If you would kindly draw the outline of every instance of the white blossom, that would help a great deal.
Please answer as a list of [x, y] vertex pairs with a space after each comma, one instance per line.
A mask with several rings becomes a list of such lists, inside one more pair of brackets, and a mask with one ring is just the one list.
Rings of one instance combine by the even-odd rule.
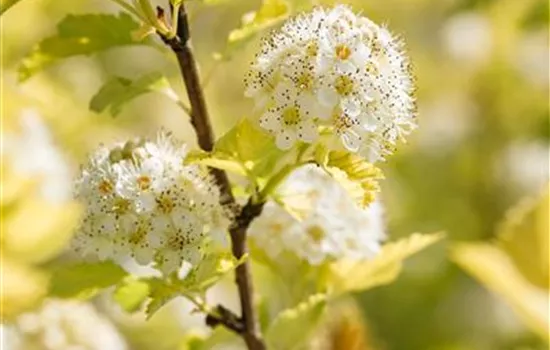
[[333, 141], [327, 142], [335, 149], [342, 148], [359, 153], [374, 161], [392, 152], [397, 142], [403, 139], [416, 126], [415, 117], [416, 111], [413, 80], [408, 59], [403, 52], [401, 42], [389, 33], [387, 29], [377, 25], [364, 17], [356, 15], [346, 6], [338, 5], [332, 9], [316, 8], [310, 13], [295, 17], [265, 39], [247, 77], [245, 95], [254, 98], [261, 126], [275, 136], [277, 146], [282, 149], [289, 149], [298, 141], [309, 143], [317, 141], [327, 133]]
[[89, 162], [83, 169], [76, 187], [76, 197], [86, 204], [86, 214], [73, 241], [74, 249], [84, 255], [91, 255], [103, 260], [108, 259], [119, 261], [131, 255], [139, 265], [147, 265], [156, 262], [160, 270], [166, 273], [176, 272], [185, 260], [193, 265], [200, 260], [206, 244], [225, 232], [229, 221], [224, 210], [219, 203], [219, 190], [206, 170], [196, 165], [184, 165], [187, 154], [185, 146], [176, 142], [170, 135], [161, 132], [155, 141], [131, 141], [108, 148], [104, 146], [94, 153]]
[[365, 209], [359, 208], [343, 187], [327, 173], [313, 165], [306, 165], [293, 172], [280, 187], [278, 194], [279, 202], [271, 201], [266, 204], [260, 217], [253, 221], [249, 230], [250, 237], [256, 246], [263, 250], [273, 259], [278, 259], [285, 252], [290, 252], [314, 265], [341, 258], [359, 259], [370, 258], [378, 253], [380, 246], [380, 242], [384, 237], [384, 226], [382, 218], [382, 205], [378, 202], [373, 202]]
[[74, 301], [47, 299], [39, 310], [19, 315], [13, 325], [8, 326], [6, 336], [10, 337], [9, 350], [107, 350], [126, 350], [127, 346], [124, 340], [112, 323], [105, 317], [99, 314], [91, 304]]

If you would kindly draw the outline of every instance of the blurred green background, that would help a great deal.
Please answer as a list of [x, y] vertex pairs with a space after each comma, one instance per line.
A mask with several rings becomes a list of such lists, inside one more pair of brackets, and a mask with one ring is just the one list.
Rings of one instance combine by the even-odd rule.
[[[418, 80], [419, 128], [397, 154], [382, 166], [386, 174], [382, 194], [387, 210], [389, 236], [393, 238], [416, 232], [447, 231], [448, 240], [410, 260], [397, 282], [356, 296], [367, 323], [372, 349], [422, 350], [487, 349], [546, 349], [545, 344], [527, 330], [506, 305], [447, 259], [446, 246], [454, 241], [491, 241], [506, 210], [522, 198], [542, 191], [548, 180], [550, 139], [549, 116], [549, 65], [548, 0], [363, 0], [344, 2], [379, 23], [385, 23], [405, 40]], [[22, 84], [17, 83], [16, 69], [21, 60], [39, 40], [54, 33], [56, 23], [69, 13], [115, 12], [119, 9], [107, 0], [26, 0], [13, 7], [1, 20], [2, 120], [16, 118], [23, 108], [33, 107], [43, 115], [57, 142], [76, 167], [97, 143], [124, 139], [127, 135], [146, 134], [159, 127], [165, 127], [194, 145], [194, 135], [185, 115], [174, 103], [162, 95], [151, 93], [135, 100], [117, 117], [89, 112], [89, 99], [109, 77], [114, 75], [133, 78], [146, 73], [160, 70], [168, 76], [172, 86], [183, 99], [185, 92], [176, 64], [170, 54], [145, 46], [118, 48], [96, 56], [71, 58], [38, 74]], [[242, 14], [260, 7], [260, 1], [232, 0], [207, 5], [195, 0], [189, 3], [193, 40], [203, 76], [210, 75], [206, 94], [217, 134], [221, 134], [252, 109], [252, 103], [243, 97], [243, 78], [257, 46], [257, 38], [234, 53], [228, 62], [216, 62], [212, 53], [223, 51], [228, 33], [239, 25]], [[146, 341], [129, 331], [130, 342], [140, 349], [157, 349]], [[174, 328], [152, 322], [153, 335]], [[293, 0], [294, 9], [311, 7], [312, 2]]]

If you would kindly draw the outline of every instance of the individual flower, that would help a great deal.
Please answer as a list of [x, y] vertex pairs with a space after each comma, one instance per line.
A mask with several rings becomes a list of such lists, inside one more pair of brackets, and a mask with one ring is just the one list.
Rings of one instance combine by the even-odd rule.
[[15, 321], [13, 325], [8, 326], [6, 330], [6, 336], [12, 350], [74, 350], [78, 349], [95, 350], [125, 350], [127, 347], [124, 340], [112, 323], [105, 317], [99, 314], [91, 304], [74, 301], [50, 299], [44, 302], [40, 309], [20, 315]]
[[384, 227], [382, 217], [382, 208], [380, 202], [374, 202], [364, 209], [357, 206], [356, 202], [341, 185], [328, 174], [315, 165], [306, 165], [293, 172], [281, 186], [277, 195], [278, 201], [267, 202], [261, 215], [253, 221], [249, 230], [250, 237], [256, 246], [273, 259], [279, 258], [282, 253], [290, 252], [313, 265], [342, 258], [357, 259], [371, 258], [380, 250], [380, 242], [384, 237]]
[[223, 235], [229, 222], [225, 211], [219, 203], [220, 193], [207, 170], [196, 165], [184, 164], [187, 154], [185, 145], [179, 143], [169, 134], [161, 132], [155, 141], [141, 140], [131, 141], [108, 148], [103, 146], [93, 154], [88, 164], [83, 168], [76, 187], [76, 197], [86, 204], [86, 214], [73, 241], [73, 248], [84, 255], [92, 255], [102, 260], [109, 259], [117, 261], [130, 256], [141, 265], [148, 265], [154, 261], [164, 273], [176, 272], [185, 260], [193, 265], [200, 260], [206, 244]]
[[260, 125], [275, 136], [277, 146], [282, 149], [290, 149], [297, 141], [312, 143], [327, 133], [334, 142], [329, 142], [332, 149], [344, 148], [350, 151], [359, 153], [374, 161], [392, 152], [397, 142], [403, 139], [416, 126], [415, 115], [414, 85], [409, 62], [402, 49], [402, 43], [385, 28], [377, 25], [364, 17], [355, 15], [347, 6], [339, 5], [332, 9], [316, 8], [310, 13], [301, 15], [290, 20], [280, 29], [264, 39], [246, 80], [246, 96], [254, 98], [256, 107], [260, 110]]

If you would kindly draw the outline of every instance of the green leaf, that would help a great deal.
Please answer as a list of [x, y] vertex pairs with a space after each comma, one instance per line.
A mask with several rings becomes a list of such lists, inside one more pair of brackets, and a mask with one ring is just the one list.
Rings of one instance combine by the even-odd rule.
[[185, 291], [185, 292], [192, 293], [203, 294], [209, 288], [219, 281], [225, 275], [233, 270], [247, 259], [246, 255], [238, 260], [229, 252], [217, 252], [210, 254], [192, 269], [180, 284]]
[[208, 336], [201, 334], [195, 334], [191, 333], [185, 336], [181, 346], [179, 350], [200, 350], [223, 349], [241, 349], [245, 347], [243, 340], [239, 336], [223, 327], [216, 327]]
[[[380, 190], [378, 181], [384, 178], [382, 171], [361, 157], [356, 154], [344, 151], [333, 151], [328, 154], [325, 167], [338, 182], [349, 192], [351, 196], [357, 200], [358, 204], [362, 207], [368, 206], [375, 198], [376, 193]], [[317, 158], [323, 156], [315, 154]]]
[[192, 268], [183, 280], [151, 278], [141, 280], [149, 285], [149, 301], [146, 307], [147, 318], [149, 318], [170, 300], [178, 296], [183, 296], [192, 299], [193, 303], [197, 301], [196, 296], [202, 297], [208, 289], [220, 280], [224, 276], [233, 270], [239, 265], [244, 262], [247, 257], [243, 256], [240, 260], [236, 260], [229, 252], [212, 252], [198, 264]]
[[17, 3], [21, 1], [22, 0], [0, 0], [0, 15], [4, 14], [7, 10]]
[[[226, 59], [230, 58], [234, 51], [238, 48], [243, 46], [255, 37], [260, 32], [279, 23], [288, 17], [290, 13], [290, 4], [285, 0], [263, 0], [260, 8], [256, 11], [252, 11], [247, 13], [242, 16], [240, 27], [233, 30], [229, 33], [227, 45], [223, 54], [218, 54], [218, 59]], [[217, 0], [208, 0], [212, 2]]]
[[463, 243], [454, 245], [451, 249], [451, 259], [490, 290], [505, 300], [524, 323], [546, 341], [550, 341], [550, 335], [548, 331], [550, 324], [548, 311], [550, 307], [548, 296], [548, 291], [535, 286], [526, 279], [519, 271], [510, 257], [502, 249], [486, 243]]
[[415, 233], [415, 234], [397, 241], [385, 244], [377, 256], [369, 260], [356, 261], [344, 260], [333, 263], [330, 271], [327, 276], [327, 286], [332, 293], [337, 294], [348, 292], [362, 291], [370, 289], [377, 286], [388, 284], [395, 280], [401, 271], [403, 261], [423, 249], [435, 243], [443, 238], [443, 234], [439, 233], [431, 234], [421, 234]]
[[117, 15], [98, 14], [68, 15], [57, 25], [57, 34], [45, 39], [38, 44], [31, 53], [24, 58], [18, 69], [19, 79], [23, 81], [61, 59], [79, 55], [90, 55], [113, 47], [138, 43], [132, 36], [132, 32], [139, 28], [139, 24], [133, 20], [131, 16], [125, 13]]
[[257, 176], [265, 176], [272, 171], [276, 163], [285, 153], [278, 149], [274, 143], [273, 138], [261, 129], [250, 122], [247, 118], [243, 118], [238, 124], [220, 138], [214, 147], [213, 156], [219, 159], [235, 160], [243, 165], [247, 172]]
[[93, 111], [100, 113], [109, 108], [111, 116], [116, 116], [120, 113], [124, 105], [130, 102], [141, 95], [151, 92], [161, 92], [174, 101], [179, 102], [177, 96], [170, 86], [169, 81], [160, 73], [157, 72], [144, 75], [133, 81], [122, 77], [114, 77], [102, 86], [99, 91], [95, 94], [90, 102], [89, 108]]
[[550, 261], [549, 263], [550, 229], [550, 193], [546, 190], [537, 198], [529, 198], [521, 202], [515, 207], [507, 213], [505, 220], [501, 224], [497, 233], [498, 240], [496, 244], [509, 255], [517, 268], [528, 281], [537, 286], [546, 290], [550, 290], [549, 273]]
[[71, 298], [86, 299], [93, 296], [103, 289], [116, 284], [122, 280], [127, 274], [121, 267], [111, 262], [99, 262], [97, 263], [82, 263], [67, 265], [61, 265], [53, 268], [49, 294], [51, 296], [62, 298]]
[[304, 301], [294, 308], [282, 311], [275, 319], [267, 331], [265, 338], [269, 349], [278, 350], [290, 350], [300, 348], [315, 328], [322, 315], [326, 305], [326, 296], [322, 294], [311, 295], [308, 300]]
[[152, 278], [146, 280], [149, 286], [150, 292], [150, 299], [146, 307], [146, 318], [149, 319], [163, 306], [168, 302], [174, 298], [180, 295], [179, 289], [177, 284], [157, 278]]
[[222, 153], [211, 153], [200, 150], [191, 150], [188, 154], [185, 160], [186, 164], [202, 164], [202, 165], [215, 168], [220, 169], [237, 174], [245, 176], [247, 175], [247, 170], [241, 162], [236, 160], [230, 156], [226, 155]]
[[117, 286], [113, 295], [113, 299], [127, 312], [134, 312], [139, 310], [151, 292], [150, 284], [145, 281], [129, 277]]

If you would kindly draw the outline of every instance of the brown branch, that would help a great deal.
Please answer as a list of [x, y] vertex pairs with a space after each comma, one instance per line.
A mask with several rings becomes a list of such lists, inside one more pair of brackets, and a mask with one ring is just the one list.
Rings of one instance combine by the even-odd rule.
[[222, 325], [227, 328], [238, 334], [243, 334], [245, 330], [244, 326], [240, 318], [238, 317], [230, 310], [219, 304], [216, 308], [216, 314], [211, 313], [207, 315], [206, 319], [206, 323], [208, 326], [213, 328], [219, 325]]
[[[183, 78], [191, 108], [191, 123], [196, 132], [200, 148], [206, 151], [211, 151], [214, 146], [215, 139], [209, 117], [195, 59], [189, 43], [190, 34], [188, 21], [183, 2], [179, 12], [177, 35], [173, 38], [162, 37], [163, 41], [169, 46], [176, 55]], [[223, 319], [216, 319], [211, 315], [207, 317], [207, 324], [222, 324], [243, 336], [249, 350], [265, 350], [266, 348], [261, 336], [253, 303], [253, 290], [249, 263], [245, 262], [236, 268], [236, 283], [238, 287], [241, 305], [241, 323], [243, 327], [242, 331], [232, 322], [228, 322], [225, 313]], [[235, 222], [230, 229], [233, 254], [238, 260], [247, 252], [246, 231], [251, 221], [260, 214], [264, 203], [253, 204], [250, 200], [237, 214]], [[238, 207], [231, 191], [230, 183], [226, 173], [222, 170], [210, 168], [210, 172], [214, 177], [222, 194], [221, 203], [234, 209]]]

